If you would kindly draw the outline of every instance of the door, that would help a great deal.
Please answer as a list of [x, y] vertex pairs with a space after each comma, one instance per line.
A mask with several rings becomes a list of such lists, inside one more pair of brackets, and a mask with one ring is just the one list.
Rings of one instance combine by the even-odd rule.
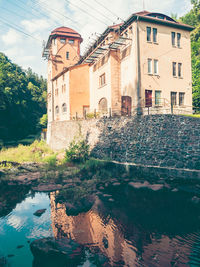
[[131, 110], [132, 100], [130, 96], [122, 96], [122, 101], [121, 112], [122, 116], [131, 116]]
[[145, 90], [145, 107], [152, 107], [152, 90]]

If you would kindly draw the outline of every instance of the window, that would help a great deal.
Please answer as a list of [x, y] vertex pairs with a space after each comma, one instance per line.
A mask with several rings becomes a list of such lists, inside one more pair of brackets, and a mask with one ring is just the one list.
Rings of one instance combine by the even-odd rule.
[[161, 104], [161, 91], [157, 90], [155, 92], [155, 105], [156, 105], [160, 106]]
[[178, 76], [179, 78], [182, 77], [182, 63], [178, 63]]
[[55, 113], [58, 114], [59, 112], [59, 107], [57, 105], [55, 108]]
[[184, 104], [185, 93], [181, 92], [179, 94], [179, 106], [183, 106]]
[[172, 42], [172, 46], [175, 46], [175, 32], [172, 32], [171, 34]]
[[66, 103], [63, 103], [62, 106], [62, 112], [65, 113], [67, 112], [67, 108]]
[[74, 40], [69, 40], [68, 43], [70, 44], [74, 44]]
[[173, 62], [172, 65], [173, 76], [176, 77], [176, 62]]
[[67, 43], [66, 42], [66, 39], [64, 38], [60, 38], [60, 42], [63, 44]]
[[152, 107], [152, 90], [145, 90], [145, 107]]
[[58, 96], [58, 89], [55, 89], [55, 96]]
[[152, 74], [152, 59], [148, 59], [148, 74]]
[[151, 40], [151, 27], [147, 27], [147, 41], [150, 42]]
[[64, 84], [63, 91], [64, 94], [66, 91], [66, 84]]
[[153, 42], [156, 43], [157, 43], [157, 28], [153, 28]]
[[177, 93], [175, 92], [171, 92], [171, 104], [174, 106], [178, 105], [177, 104]]
[[68, 61], [69, 57], [69, 52], [66, 52], [66, 58]]
[[154, 74], [158, 74], [158, 60], [154, 60]]
[[180, 48], [180, 46], [181, 34], [179, 33], [177, 33], [177, 47]]
[[104, 85], [105, 85], [106, 82], [105, 77], [105, 73], [103, 74], [99, 77], [99, 83], [100, 87]]

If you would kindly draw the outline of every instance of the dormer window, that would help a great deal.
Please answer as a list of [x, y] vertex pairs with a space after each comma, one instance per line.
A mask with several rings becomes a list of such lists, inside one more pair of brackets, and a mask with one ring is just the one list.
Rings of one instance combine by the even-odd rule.
[[66, 39], [64, 38], [60, 38], [60, 42], [63, 44], [67, 43], [66, 42]]
[[69, 52], [66, 52], [66, 58], [68, 61], [69, 57]]
[[70, 44], [74, 44], [74, 39], [73, 41], [72, 39], [67, 42]]

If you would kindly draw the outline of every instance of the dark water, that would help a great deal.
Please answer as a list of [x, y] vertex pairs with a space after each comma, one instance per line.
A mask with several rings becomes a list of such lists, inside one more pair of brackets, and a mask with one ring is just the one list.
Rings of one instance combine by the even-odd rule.
[[[17, 193], [16, 189], [7, 190], [6, 195], [6, 207], [0, 210], [0, 257], [6, 257], [7, 261], [7, 266], [20, 267], [27, 267], [32, 266], [33, 258], [29, 246], [29, 242], [35, 239], [52, 236], [60, 238], [63, 237], [70, 237], [76, 241], [102, 253], [107, 256], [111, 266], [144, 266], [148, 267], [155, 266], [163, 267], [168, 266], [200, 266], [200, 213], [199, 204], [191, 202], [192, 194], [183, 192], [172, 192], [168, 190], [155, 191], [147, 189], [134, 189], [126, 186], [112, 192], [113, 201], [105, 197], [101, 197], [95, 204], [91, 211], [75, 216], [67, 216], [64, 204], [55, 204], [55, 193], [37, 193], [32, 195], [25, 192], [25, 197], [21, 192], [19, 197], [16, 197]], [[88, 257], [77, 266], [96, 266]], [[46, 208], [46, 212], [41, 217], [37, 217], [32, 214], [37, 210]], [[0, 200], [4, 197], [1, 195]]]

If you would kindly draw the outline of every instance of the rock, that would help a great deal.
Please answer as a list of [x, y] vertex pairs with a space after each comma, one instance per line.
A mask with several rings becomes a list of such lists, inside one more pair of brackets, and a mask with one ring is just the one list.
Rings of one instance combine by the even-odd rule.
[[160, 190], [164, 188], [164, 185], [162, 184], [150, 184], [149, 182], [145, 181], [144, 183], [138, 182], [130, 182], [129, 185], [130, 186], [136, 189], [144, 188], [148, 188], [154, 191], [156, 191]]
[[34, 214], [35, 216], [40, 217], [44, 212], [45, 214], [46, 209], [41, 209], [37, 210]]
[[0, 267], [8, 266], [7, 265], [7, 261], [5, 257], [1, 257], [0, 260]]
[[10, 258], [16, 256], [13, 254], [8, 254], [7, 257]]
[[114, 202], [114, 199], [113, 198], [109, 198], [108, 201], [110, 202]]
[[62, 189], [62, 185], [58, 184], [40, 184], [36, 187], [32, 187], [33, 191], [43, 192], [47, 192], [54, 191]]
[[84, 212], [88, 212], [92, 207], [95, 202], [96, 198], [94, 195], [90, 195], [88, 196], [87, 196], [74, 203], [72, 203], [68, 202], [64, 203], [66, 208], [66, 214], [69, 216], [76, 216], [80, 213]]
[[15, 248], [20, 249], [24, 247], [24, 245], [19, 245]]
[[200, 198], [196, 196], [195, 196], [190, 200], [195, 204], [199, 204], [200, 202]]
[[100, 185], [99, 190], [104, 190], [105, 189], [102, 185], [101, 187]]
[[114, 187], [117, 187], [121, 185], [119, 182], [116, 182], [112, 184]]
[[102, 239], [103, 244], [106, 249], [108, 248], [108, 241], [106, 237], [103, 237], [103, 241]]
[[33, 241], [30, 245], [30, 248], [32, 253], [34, 257], [34, 262], [33, 266], [77, 266], [81, 259], [84, 255], [84, 251], [83, 246], [70, 239], [67, 238], [57, 239], [50, 237], [46, 238], [45, 238]]
[[179, 189], [175, 188], [171, 191], [174, 192], [178, 192], [178, 190]]

